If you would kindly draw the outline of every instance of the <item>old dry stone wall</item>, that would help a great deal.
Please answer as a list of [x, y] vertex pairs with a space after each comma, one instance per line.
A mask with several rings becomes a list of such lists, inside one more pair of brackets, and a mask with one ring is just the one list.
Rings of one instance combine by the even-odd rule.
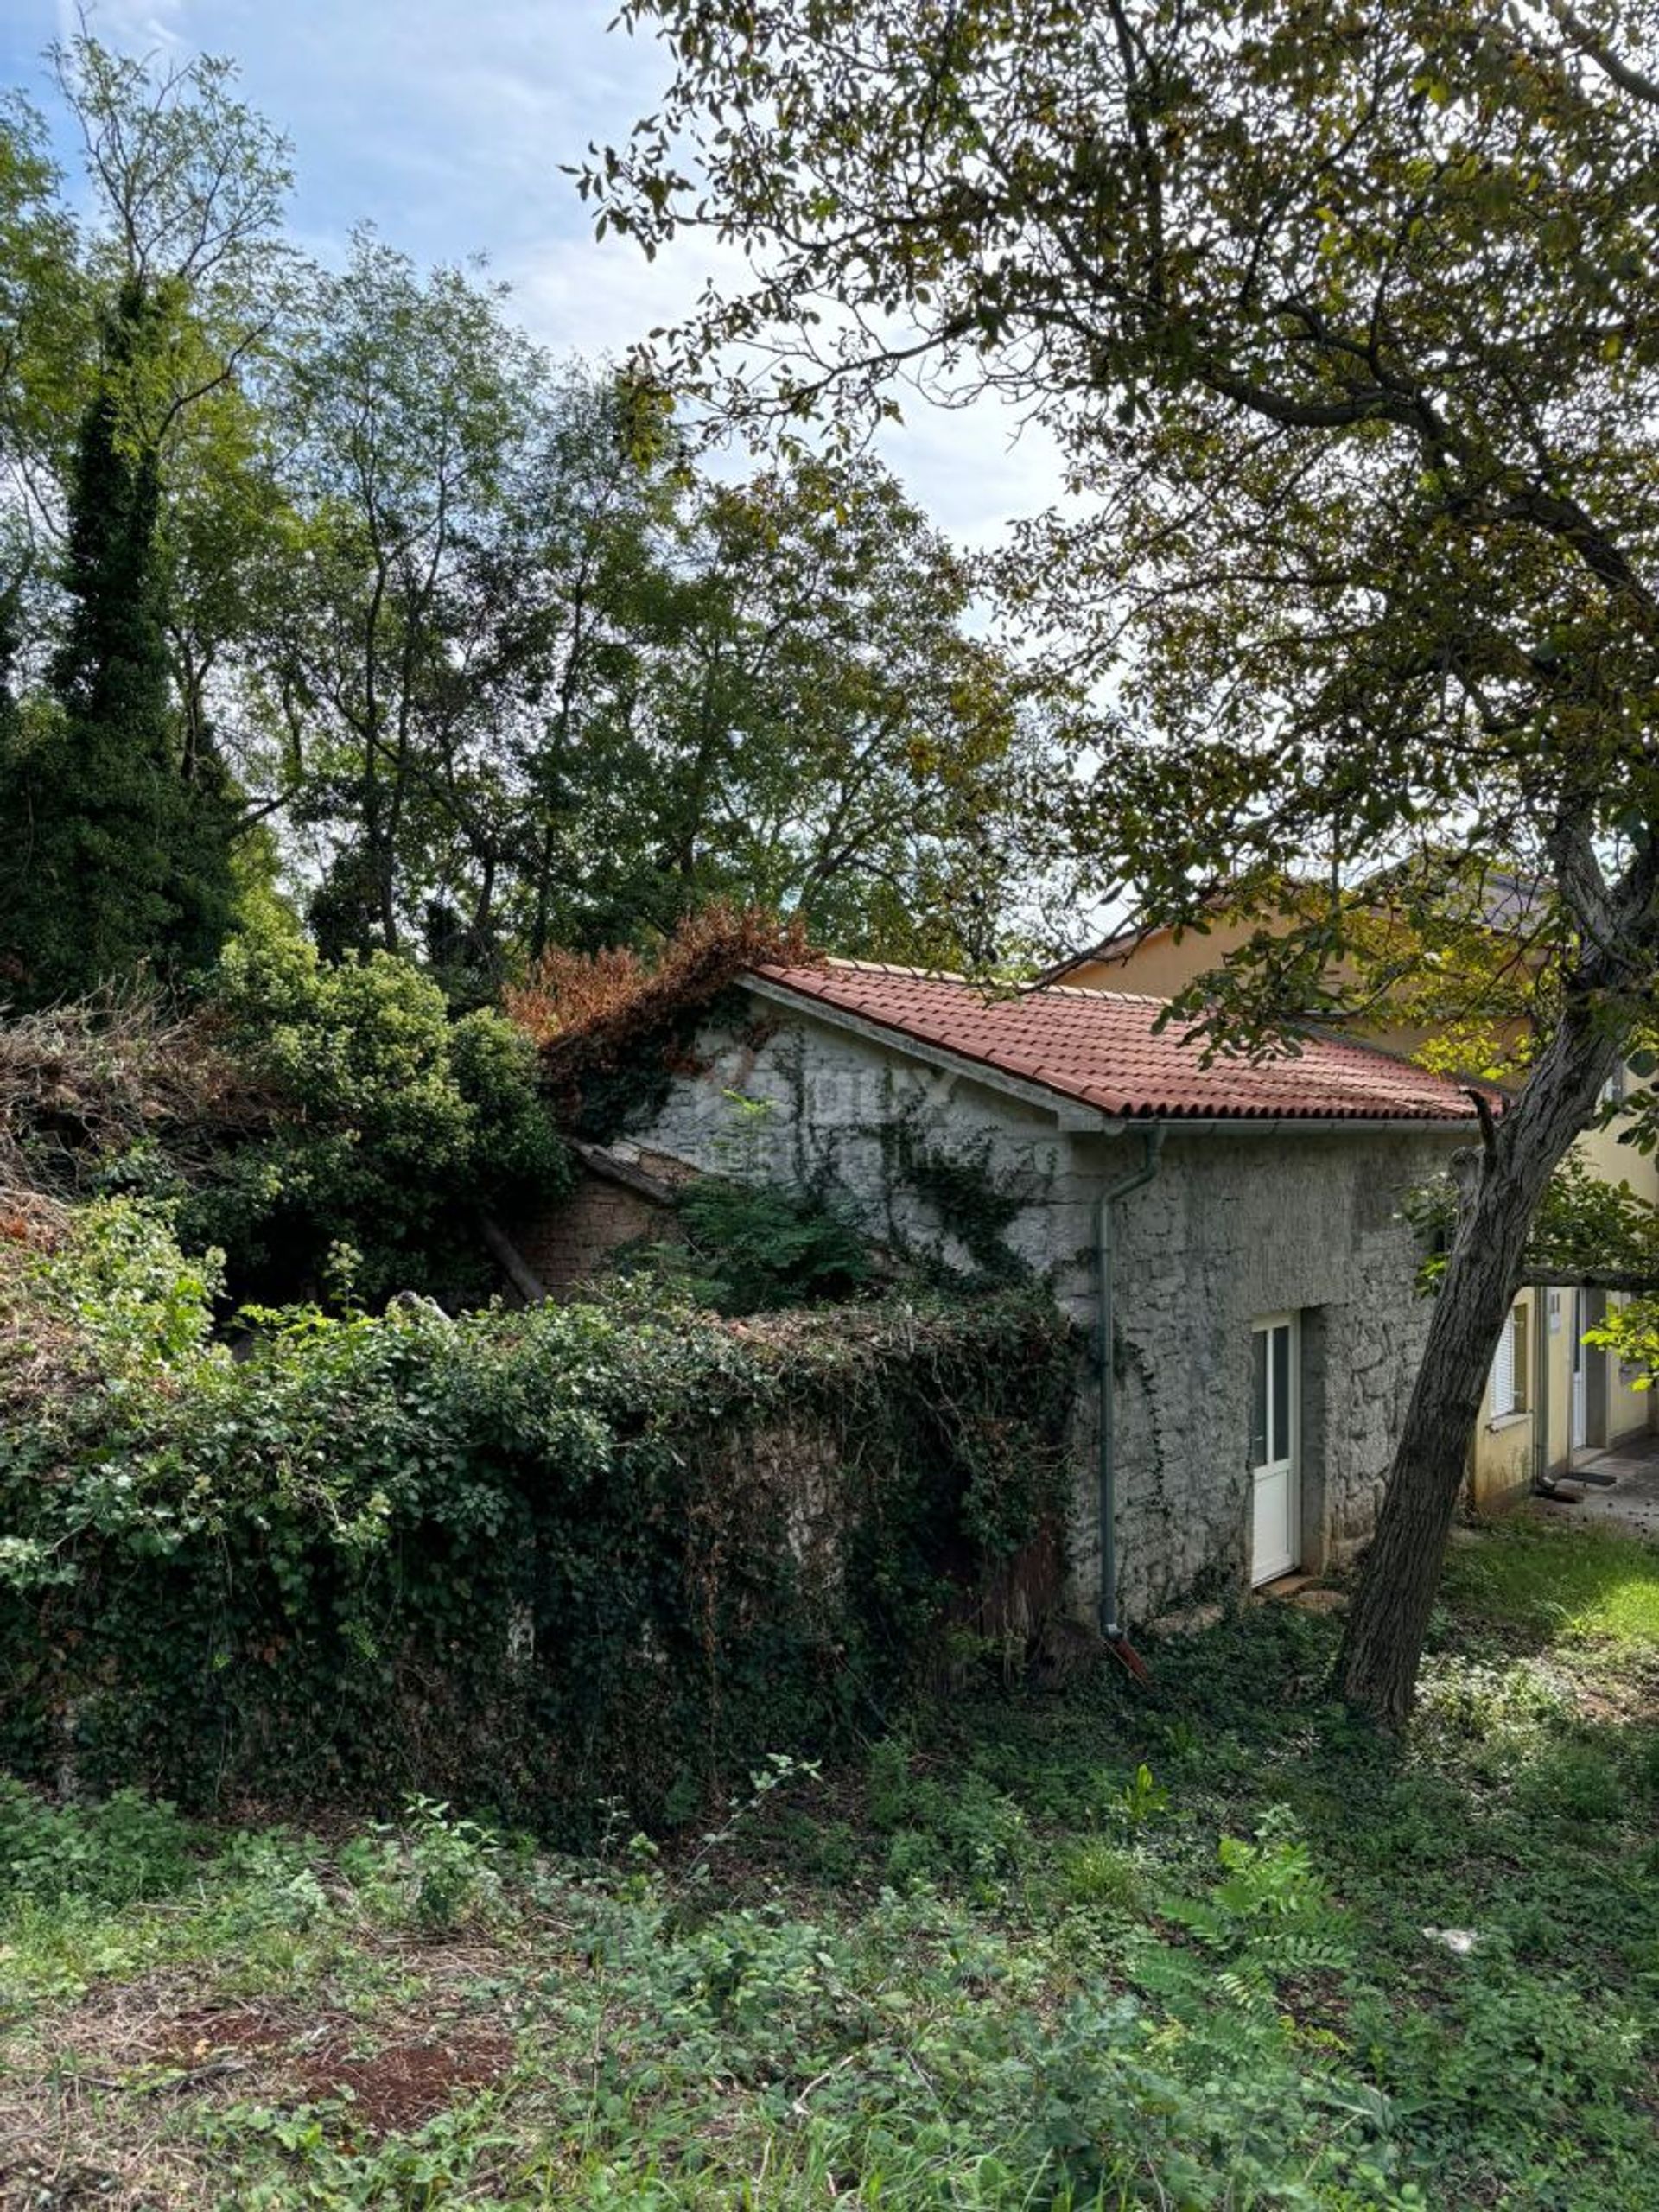
[[[1248, 1580], [1250, 1496], [1247, 1463], [1252, 1320], [1275, 1313], [1300, 1316], [1303, 1563], [1313, 1568], [1344, 1562], [1371, 1532], [1395, 1429], [1421, 1352], [1428, 1313], [1414, 1286], [1417, 1250], [1398, 1205], [1402, 1192], [1446, 1163], [1447, 1134], [1181, 1133], [1172, 1128], [1155, 1181], [1125, 1202], [1119, 1215], [1116, 1367], [1121, 1616], [1141, 1623], [1194, 1595], [1223, 1594]], [[1061, 1128], [1057, 1114], [815, 1020], [759, 1007], [753, 1028], [705, 1030], [691, 1071], [677, 1078], [640, 1141], [708, 1172], [815, 1190], [843, 1206], [872, 1236], [967, 1268], [970, 1257], [906, 1170], [904, 1144], [979, 1164], [991, 1185], [1020, 1197], [1006, 1242], [1087, 1332], [1094, 1319], [1093, 1211], [1099, 1187], [1141, 1163], [1141, 1142]], [[1071, 1604], [1091, 1618], [1098, 1599], [1094, 1394], [1084, 1378], [1075, 1431], [1077, 1510], [1069, 1541]]]

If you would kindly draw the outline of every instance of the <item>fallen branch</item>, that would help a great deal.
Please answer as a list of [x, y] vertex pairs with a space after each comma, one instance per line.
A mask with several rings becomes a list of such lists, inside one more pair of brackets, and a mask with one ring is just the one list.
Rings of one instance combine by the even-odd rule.
[[510, 1282], [529, 1305], [545, 1301], [550, 1294], [493, 1217], [485, 1213], [479, 1223], [483, 1243]]

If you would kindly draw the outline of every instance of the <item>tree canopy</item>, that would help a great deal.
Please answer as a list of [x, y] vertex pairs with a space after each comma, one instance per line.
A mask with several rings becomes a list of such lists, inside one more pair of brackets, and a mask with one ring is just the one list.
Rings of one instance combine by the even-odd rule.
[[287, 143], [240, 99], [229, 62], [140, 63], [82, 34], [50, 57], [57, 91], [78, 128], [88, 191], [74, 206], [35, 111], [15, 102], [0, 115], [0, 786], [21, 838], [0, 897], [0, 994], [38, 1005], [144, 966], [180, 986], [208, 965], [241, 906], [264, 886], [304, 915], [329, 957], [401, 951], [429, 964], [459, 1002], [482, 1002], [552, 945], [652, 941], [709, 898], [772, 901], [859, 950], [963, 960], [1008, 950], [1048, 718], [1008, 654], [988, 640], [968, 565], [871, 459], [707, 467], [690, 454], [665, 398], [526, 337], [505, 289], [474, 265], [429, 268], [366, 231], [333, 267], [309, 263], [286, 232]]
[[1649, 1021], [1659, 940], [1659, 315], [1655, 11], [1643, 0], [1519, 11], [1475, 0], [1364, 10], [1338, 1], [958, 0], [938, 8], [777, 0], [714, 18], [693, 0], [633, 0], [625, 20], [661, 29], [676, 71], [664, 102], [626, 148], [596, 152], [582, 182], [600, 218], [658, 251], [683, 229], [709, 229], [743, 249], [742, 274], [653, 359], [656, 372], [749, 422], [824, 415], [851, 435], [918, 385], [936, 394], [998, 393], [1047, 425], [1062, 446], [1077, 507], [1033, 520], [1001, 570], [1056, 670], [1083, 687], [1074, 834], [1156, 920], [1205, 922], [1217, 893], [1245, 911], [1294, 878], [1313, 888], [1192, 993], [1189, 1010], [1217, 1046], [1249, 1049], [1313, 1009], [1334, 1017], [1373, 990], [1366, 883], [1389, 868], [1404, 920], [1425, 944], [1446, 885], [1498, 860], [1527, 878], [1552, 956], [1534, 977], [1547, 1035], [1469, 1185], [1344, 1667], [1349, 1693], [1392, 1718], [1404, 1712], [1485, 1371], [1522, 1267], [1530, 1214], [1619, 1057]]
[[[1086, 512], [1031, 524], [1003, 578], [1071, 674], [1111, 679], [1113, 708], [1085, 725], [1106, 755], [1084, 820], [1161, 919], [1315, 867], [1335, 892], [1401, 854], [1524, 865], [1603, 937], [1618, 871], [1650, 813], [1652, 762], [1640, 707], [1650, 683], [1656, 511], [1653, 109], [1586, 54], [1580, 37], [1481, 5], [1392, 10], [981, 0], [938, 10], [772, 3], [715, 25], [690, 0], [642, 0], [627, 19], [664, 26], [678, 73], [661, 111], [584, 178], [602, 221], [662, 247], [682, 228], [716, 228], [756, 257], [755, 282], [725, 293], [655, 363], [747, 421], [824, 410], [849, 428], [900, 404], [906, 381], [929, 392], [999, 391], [1053, 429]], [[1303, 929], [1323, 963], [1341, 913], [1311, 908]]]

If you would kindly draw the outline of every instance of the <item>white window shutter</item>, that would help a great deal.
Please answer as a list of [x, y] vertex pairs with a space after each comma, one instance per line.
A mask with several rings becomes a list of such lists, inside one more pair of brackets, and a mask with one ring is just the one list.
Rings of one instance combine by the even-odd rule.
[[1499, 1416], [1513, 1412], [1516, 1403], [1516, 1373], [1515, 1370], [1516, 1330], [1512, 1313], [1506, 1316], [1492, 1370], [1491, 1398], [1494, 1416]]

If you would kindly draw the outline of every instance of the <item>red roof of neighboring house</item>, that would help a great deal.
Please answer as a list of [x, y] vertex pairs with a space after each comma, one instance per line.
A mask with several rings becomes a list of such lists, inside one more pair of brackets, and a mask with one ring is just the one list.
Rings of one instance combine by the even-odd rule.
[[1165, 1001], [1148, 997], [1051, 985], [996, 999], [964, 978], [856, 962], [831, 962], [823, 967], [763, 968], [757, 976], [796, 995], [1120, 1117], [1400, 1120], [1471, 1123], [1476, 1117], [1469, 1096], [1454, 1084], [1369, 1046], [1309, 1035], [1295, 1054], [1256, 1064], [1234, 1057], [1202, 1064], [1199, 1046], [1183, 1043], [1178, 1025], [1154, 1029]]

